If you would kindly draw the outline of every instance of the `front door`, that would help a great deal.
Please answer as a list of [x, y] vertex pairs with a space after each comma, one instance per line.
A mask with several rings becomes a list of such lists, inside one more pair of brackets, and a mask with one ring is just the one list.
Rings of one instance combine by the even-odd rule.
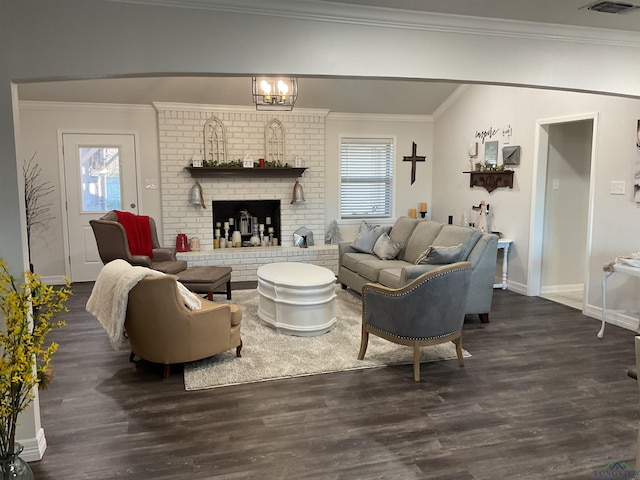
[[136, 137], [131, 134], [79, 134], [63, 133], [62, 137], [66, 200], [67, 228], [70, 278], [72, 282], [92, 281], [96, 279], [103, 265], [99, 256], [95, 239], [89, 220], [98, 218], [108, 211], [116, 209], [138, 214], [138, 201], [135, 146]]

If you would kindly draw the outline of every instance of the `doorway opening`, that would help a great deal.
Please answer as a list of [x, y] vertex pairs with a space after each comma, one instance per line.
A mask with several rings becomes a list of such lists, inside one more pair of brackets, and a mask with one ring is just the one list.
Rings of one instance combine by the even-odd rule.
[[595, 160], [595, 142], [597, 126], [597, 114], [584, 115], [541, 120], [537, 123], [533, 194], [529, 266], [528, 295], [540, 296], [584, 311], [589, 288], [589, 270], [587, 266], [591, 247]]

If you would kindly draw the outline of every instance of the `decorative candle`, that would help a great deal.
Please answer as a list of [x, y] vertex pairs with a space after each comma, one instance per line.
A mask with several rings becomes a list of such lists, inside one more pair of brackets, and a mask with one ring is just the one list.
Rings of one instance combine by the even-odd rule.
[[264, 231], [265, 227], [264, 228], [264, 224], [259, 224], [259, 229], [260, 231]]
[[274, 228], [272, 227], [268, 227], [268, 233], [270, 233], [270, 234], [274, 232]]
[[409, 209], [409, 217], [412, 218], [417, 218], [417, 214], [416, 209]]
[[421, 204], [420, 202], [420, 212], [426, 212], [427, 210], [427, 204], [426, 202], [422, 202]]
[[231, 217], [230, 216], [228, 224], [232, 226], [234, 225], [234, 219], [235, 218]]
[[220, 237], [220, 228], [216, 228], [215, 231], [215, 235], [216, 239], [218, 237]]
[[230, 229], [229, 228], [230, 223], [228, 222], [224, 222], [224, 229], [226, 230]]
[[271, 225], [271, 217], [266, 217], [266, 221], [264, 222], [268, 225]]
[[221, 227], [221, 222], [216, 222], [216, 228], [220, 229]]

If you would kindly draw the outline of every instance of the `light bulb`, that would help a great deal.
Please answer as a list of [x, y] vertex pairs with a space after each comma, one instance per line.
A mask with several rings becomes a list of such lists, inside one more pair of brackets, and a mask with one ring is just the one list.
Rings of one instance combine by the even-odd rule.
[[288, 86], [284, 81], [280, 80], [279, 80], [277, 86], [278, 84], [278, 89], [280, 94], [282, 95], [286, 95], [288, 92]]

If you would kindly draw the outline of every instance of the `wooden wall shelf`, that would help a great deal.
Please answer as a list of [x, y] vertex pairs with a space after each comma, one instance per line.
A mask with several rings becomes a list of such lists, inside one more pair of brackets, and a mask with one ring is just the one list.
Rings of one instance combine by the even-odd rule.
[[472, 188], [475, 186], [484, 187], [489, 192], [491, 192], [497, 188], [506, 187], [513, 188], [513, 180], [514, 170], [505, 170], [503, 171], [482, 171], [462, 172], [470, 174], [470, 187]]
[[301, 176], [308, 167], [253, 168], [231, 167], [230, 168], [222, 167], [193, 167], [189, 166], [184, 168], [190, 173], [193, 178], [210, 177], [234, 177], [257, 178], [296, 178]]

